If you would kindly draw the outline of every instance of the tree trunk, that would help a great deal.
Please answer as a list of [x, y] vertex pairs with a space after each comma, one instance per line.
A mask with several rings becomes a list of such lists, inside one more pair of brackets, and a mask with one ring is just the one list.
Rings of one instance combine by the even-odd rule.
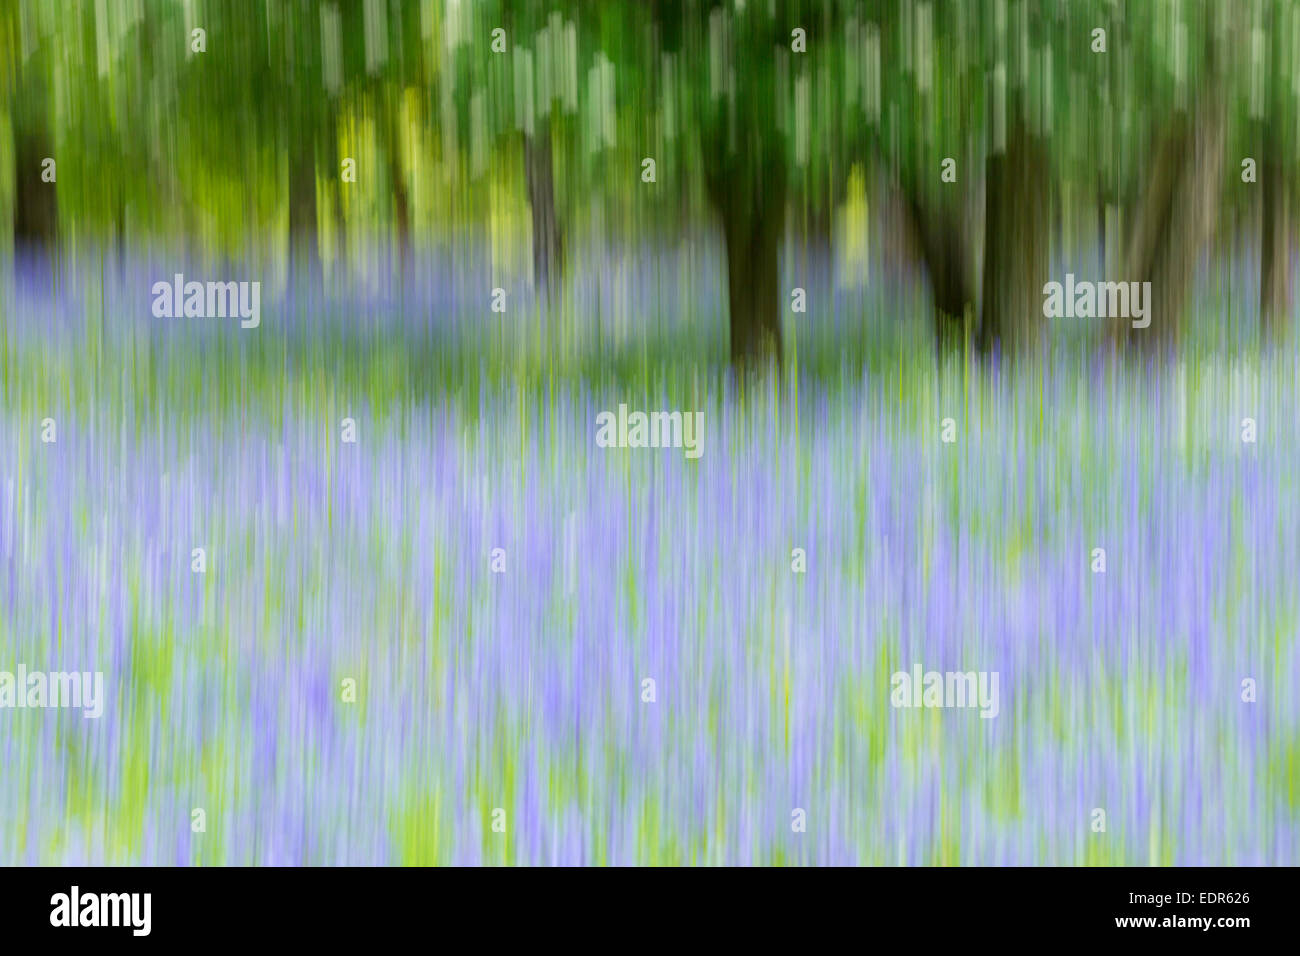
[[125, 275], [126, 241], [126, 210], [124, 189], [119, 185], [116, 198], [114, 218], [114, 243], [116, 255], [117, 276], [120, 281]]
[[835, 245], [834, 234], [833, 197], [820, 201], [809, 197], [807, 206], [799, 218], [797, 233], [801, 273], [806, 276], [814, 269], [826, 268], [832, 266]]
[[1122, 337], [1147, 349], [1175, 346], [1181, 337], [1182, 317], [1203, 249], [1212, 236], [1218, 213], [1218, 195], [1224, 163], [1225, 127], [1222, 107], [1214, 95], [1206, 95], [1192, 120], [1186, 113], [1177, 113], [1162, 137], [1137, 210], [1125, 278], [1129, 281], [1150, 282], [1150, 298], [1147, 303], [1149, 327], [1133, 329], [1130, 319], [1120, 317], [1116, 332]]
[[1283, 144], [1277, 130], [1283, 128], [1290, 98], [1284, 78], [1291, 72], [1286, 67], [1283, 40], [1286, 25], [1279, 15], [1285, 9], [1273, 4], [1270, 8], [1271, 40], [1267, 114], [1263, 119], [1258, 141], [1262, 144], [1261, 195], [1262, 204], [1261, 229], [1260, 328], [1264, 340], [1278, 341], [1288, 336], [1290, 321], [1290, 274], [1292, 243], [1289, 178], [1283, 160]]
[[965, 335], [965, 318], [975, 299], [973, 264], [970, 259], [961, 216], [953, 202], [926, 195], [919, 187], [912, 187], [904, 198], [913, 236], [929, 276], [934, 308], [933, 317], [936, 349], [940, 355], [963, 346]]
[[1022, 121], [1010, 118], [1005, 151], [989, 156], [987, 165], [983, 300], [978, 346], [985, 354], [997, 347], [1005, 357], [1030, 351], [1040, 342], [1043, 321], [1043, 284], [1048, 280], [1049, 258], [1051, 183], [1048, 155], [1042, 143], [1027, 130]]
[[730, 350], [732, 364], [741, 365], [762, 361], [771, 353], [780, 361], [782, 343], [780, 318], [781, 298], [779, 287], [778, 252], [781, 231], [775, 216], [754, 223], [735, 213], [734, 206], [722, 213], [727, 262]]
[[707, 125], [703, 139], [705, 182], [709, 200], [721, 220], [727, 258], [730, 347], [731, 362], [735, 367], [758, 367], [772, 357], [780, 364], [782, 347], [778, 251], [784, 225], [788, 183], [783, 143], [771, 124], [770, 107], [752, 90], [737, 96], [742, 108], [729, 124], [725, 116]]
[[348, 269], [348, 234], [346, 216], [344, 208], [342, 190], [342, 182], [340, 176], [336, 174], [332, 181], [331, 198], [335, 223], [335, 260], [334, 269], [338, 276], [346, 277]]
[[534, 136], [525, 135], [523, 145], [526, 183], [532, 221], [533, 280], [535, 288], [544, 294], [548, 302], [553, 302], [562, 280], [563, 267], [562, 233], [556, 208], [555, 198], [550, 124], [549, 119], [540, 119]]
[[13, 137], [15, 181], [13, 233], [15, 256], [20, 257], [47, 256], [53, 252], [57, 237], [57, 182], [44, 182], [42, 164], [46, 158], [53, 158], [52, 144], [44, 118], [35, 115], [39, 111], [20, 108], [13, 117]]
[[1289, 322], [1290, 298], [1290, 263], [1291, 243], [1290, 200], [1285, 171], [1279, 161], [1277, 143], [1269, 141], [1265, 147], [1262, 170], [1262, 214], [1260, 302], [1261, 328], [1266, 338], [1279, 339], [1285, 336]]
[[338, 104], [332, 101], [325, 115], [324, 127], [322, 131], [322, 161], [325, 165], [329, 202], [334, 228], [334, 238], [332, 274], [338, 277], [346, 277], [348, 265], [348, 237], [343, 198], [342, 157], [338, 141], [339, 116], [340, 112]]
[[1107, 248], [1107, 211], [1108, 207], [1105, 184], [1101, 177], [1098, 177], [1096, 192], [1096, 200], [1098, 256], [1098, 262], [1103, 273], [1105, 273], [1108, 263]]
[[409, 193], [406, 184], [397, 106], [385, 95], [383, 107], [383, 127], [388, 176], [393, 204], [393, 212], [397, 236], [397, 249], [400, 269], [404, 274], [410, 257], [411, 241], [411, 219]]
[[397, 235], [397, 245], [400, 267], [404, 272], [410, 257], [411, 243], [411, 220], [409, 194], [405, 182], [405, 172], [400, 155], [400, 148], [395, 142], [389, 152], [389, 172], [392, 194]]
[[310, 132], [301, 131], [290, 141], [289, 172], [289, 222], [290, 268], [292, 274], [313, 277], [319, 274], [320, 264], [318, 245], [315, 148]]

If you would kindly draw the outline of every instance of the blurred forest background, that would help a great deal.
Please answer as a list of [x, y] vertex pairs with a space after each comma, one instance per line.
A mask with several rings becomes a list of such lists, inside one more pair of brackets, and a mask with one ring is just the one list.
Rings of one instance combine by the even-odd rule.
[[[28, 706], [2, 714], [0, 864], [664, 863], [1295, 865], [1300, 839], [1300, 470], [1300, 354], [1293, 326], [1300, 0], [318, 0], [0, 0], [0, 667], [105, 673], [102, 720]], [[919, 666], [1002, 674], [1000, 717], [891, 705], [891, 673]], [[1150, 322], [1044, 316], [1044, 285], [1076, 280], [1151, 283]], [[260, 320], [154, 314], [152, 288], [178, 274], [198, 282], [260, 282]], [[702, 415], [701, 451], [598, 443], [601, 411]]]
[[566, 293], [571, 275], [603, 266], [591, 250], [648, 247], [705, 235], [725, 267], [724, 312], [716, 318], [735, 362], [789, 351], [782, 332], [796, 312], [779, 261], [827, 263], [836, 287], [863, 287], [878, 269], [916, 275], [929, 296], [915, 308], [940, 345], [1019, 353], [1043, 343], [1042, 286], [1072, 270], [1080, 279], [1152, 282], [1152, 327], [1100, 329], [1117, 345], [1157, 349], [1180, 341], [1197, 276], [1207, 261], [1225, 266], [1242, 309], [1231, 317], [1268, 339], [1284, 335], [1290, 322], [1300, 76], [1293, 68], [1300, 10], [1292, 0], [552, 0], [3, 0], [0, 18], [0, 207], [14, 223], [2, 240], [16, 260], [91, 254], [121, 263], [147, 251], [176, 261], [242, 262], [309, 282], [420, 272], [431, 256], [453, 259], [469, 240], [488, 242], [485, 287], [530, 288], [539, 311], [581, 311], [591, 303]]

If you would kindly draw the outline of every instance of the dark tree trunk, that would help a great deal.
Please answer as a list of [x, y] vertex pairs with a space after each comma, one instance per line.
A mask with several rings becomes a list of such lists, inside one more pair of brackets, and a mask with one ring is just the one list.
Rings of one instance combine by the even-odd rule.
[[1040, 340], [1043, 323], [1043, 285], [1048, 280], [1052, 185], [1047, 152], [1042, 143], [1027, 130], [1022, 121], [1008, 117], [1006, 150], [988, 157], [986, 177], [986, 215], [981, 324], [977, 342], [980, 350], [986, 353], [997, 347], [1004, 356], [1030, 352]]
[[938, 167], [938, 159], [896, 172], [878, 150], [875, 155], [880, 197], [879, 211], [875, 214], [885, 243], [880, 252], [887, 262], [894, 256], [901, 256], [900, 264], [912, 265], [919, 259], [926, 272], [933, 299], [933, 326], [936, 351], [939, 356], [964, 346], [967, 316], [974, 316], [976, 286], [972, 243], [968, 241], [967, 217], [962, 210], [963, 196], [958, 194], [956, 184], [935, 183], [925, 175]]
[[347, 224], [342, 195], [342, 182], [340, 176], [336, 175], [332, 181], [331, 199], [335, 223], [336, 244], [334, 270], [341, 276], [346, 276], [348, 268], [348, 235]]
[[797, 220], [792, 238], [798, 246], [790, 251], [792, 285], [804, 288], [807, 295], [812, 298], [815, 290], [833, 289], [835, 264], [834, 221], [832, 209], [839, 198], [832, 194], [822, 196], [810, 195], [806, 197], [804, 210], [793, 217]]
[[411, 219], [409, 195], [405, 181], [405, 173], [400, 154], [400, 147], [395, 141], [388, 152], [389, 162], [389, 172], [394, 209], [394, 214], [397, 233], [397, 245], [400, 267], [404, 272], [410, 257], [411, 243]]
[[834, 219], [830, 204], [835, 200], [818, 201], [810, 198], [809, 205], [799, 218], [797, 233], [800, 244], [801, 270], [807, 273], [811, 267], [825, 267], [833, 256], [834, 246]]
[[304, 131], [292, 138], [289, 147], [289, 234], [291, 271], [296, 275], [314, 277], [319, 274], [320, 265], [318, 239], [318, 216], [316, 192], [316, 168], [314, 144], [310, 133]]
[[1282, 157], [1283, 146], [1277, 131], [1283, 126], [1289, 98], [1284, 80], [1290, 70], [1284, 70], [1283, 38], [1286, 25], [1278, 22], [1281, 9], [1274, 4], [1270, 9], [1271, 35], [1268, 114], [1263, 120], [1258, 141], [1262, 143], [1261, 196], [1262, 204], [1261, 231], [1260, 321], [1262, 335], [1267, 340], [1279, 341], [1289, 335], [1290, 317], [1290, 274], [1292, 239], [1289, 178]]
[[952, 202], [927, 193], [914, 186], [906, 197], [906, 207], [915, 242], [928, 273], [933, 297], [935, 343], [939, 354], [962, 347], [966, 333], [965, 322], [968, 311], [973, 312], [975, 294], [973, 268], [962, 217]]
[[119, 186], [116, 200], [114, 218], [114, 242], [118, 279], [121, 280], [125, 274], [126, 240], [126, 210], [124, 190]]
[[411, 246], [411, 218], [409, 194], [405, 177], [405, 167], [401, 150], [401, 139], [398, 121], [398, 106], [386, 96], [383, 103], [383, 131], [389, 183], [392, 198], [399, 267], [404, 273], [409, 262]]
[[1291, 243], [1290, 198], [1285, 172], [1278, 158], [1277, 143], [1270, 141], [1265, 146], [1262, 169], [1261, 264], [1260, 295], [1261, 328], [1268, 339], [1279, 339], [1285, 336], [1289, 323], [1290, 297], [1290, 263]]
[[1101, 269], [1104, 274], [1108, 266], [1107, 250], [1107, 211], [1108, 205], [1105, 185], [1100, 176], [1097, 183], [1096, 204], [1098, 235], [1098, 260]]
[[51, 140], [44, 119], [34, 115], [38, 110], [24, 108], [17, 110], [13, 120], [13, 137], [15, 181], [13, 235], [15, 255], [20, 256], [47, 256], [53, 252], [57, 237], [57, 182], [44, 182], [42, 162], [47, 158], [54, 158]]
[[730, 211], [722, 214], [727, 263], [730, 344], [732, 363], [740, 365], [763, 360], [773, 351], [779, 362], [781, 354], [781, 296], [779, 286], [778, 256], [780, 233], [775, 217], [755, 223], [735, 214], [733, 206]]
[[1214, 95], [1206, 95], [1191, 120], [1185, 112], [1177, 113], [1162, 136], [1136, 214], [1125, 279], [1150, 283], [1149, 327], [1134, 330], [1129, 319], [1118, 319], [1117, 334], [1147, 350], [1175, 346], [1182, 334], [1182, 318], [1202, 251], [1212, 236], [1218, 213], [1218, 196], [1224, 164], [1225, 128], [1222, 106]]
[[562, 232], [556, 208], [550, 124], [548, 119], [540, 119], [534, 136], [525, 135], [523, 145], [526, 183], [532, 218], [533, 274], [535, 288], [544, 293], [548, 302], [553, 302], [562, 280], [563, 268]]
[[830, 200], [821, 202], [811, 201], [811, 206], [805, 215], [804, 238], [805, 243], [809, 248], [824, 252], [833, 248], [834, 227], [833, 203], [839, 201], [837, 196]]
[[339, 110], [336, 103], [332, 103], [327, 111], [323, 132], [322, 162], [326, 163], [329, 201], [335, 231], [333, 273], [339, 276], [346, 276], [348, 261], [348, 233], [343, 201], [342, 158], [338, 143]]
[[757, 367], [772, 357], [780, 364], [782, 348], [781, 321], [782, 296], [779, 284], [778, 251], [784, 225], [787, 184], [784, 144], [771, 124], [770, 108], [755, 92], [746, 90], [738, 98], [742, 108], [730, 124], [725, 117], [708, 125], [703, 143], [706, 186], [710, 202], [721, 221], [726, 248], [731, 362], [735, 367]]

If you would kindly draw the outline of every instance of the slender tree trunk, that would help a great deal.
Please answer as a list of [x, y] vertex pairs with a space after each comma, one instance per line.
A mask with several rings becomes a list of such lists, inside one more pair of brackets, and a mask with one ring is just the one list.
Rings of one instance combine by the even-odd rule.
[[1262, 330], [1267, 338], [1276, 339], [1284, 337], [1289, 323], [1290, 299], [1290, 264], [1291, 242], [1290, 199], [1285, 172], [1279, 160], [1277, 144], [1271, 141], [1266, 144], [1261, 172], [1262, 178], [1261, 254], [1260, 305]]
[[114, 242], [118, 280], [123, 279], [125, 272], [126, 242], [126, 207], [124, 190], [119, 186], [116, 198], [114, 217]]
[[15, 181], [13, 235], [15, 255], [20, 256], [49, 256], [54, 250], [57, 238], [57, 182], [45, 182], [42, 177], [44, 159], [53, 157], [52, 142], [44, 118], [38, 115], [40, 111], [24, 105], [15, 111], [13, 118], [13, 138]]
[[1258, 134], [1262, 144], [1261, 195], [1262, 204], [1261, 229], [1260, 320], [1262, 336], [1268, 340], [1281, 340], [1289, 334], [1290, 318], [1290, 281], [1292, 244], [1291, 195], [1289, 180], [1283, 159], [1283, 146], [1278, 131], [1284, 124], [1284, 118], [1290, 98], [1284, 80], [1290, 71], [1282, 69], [1285, 58], [1283, 44], [1285, 26], [1279, 15], [1283, 9], [1275, 4], [1270, 6], [1271, 44], [1267, 111]]
[[1097, 182], [1096, 195], [1097, 232], [1098, 250], [1098, 261], [1104, 274], [1108, 263], [1107, 250], [1107, 211], [1108, 205], [1104, 181], [1099, 177]]
[[390, 152], [389, 171], [392, 189], [397, 236], [397, 242], [400, 265], [404, 271], [410, 258], [411, 242], [411, 219], [409, 195], [405, 182], [405, 173], [399, 151]]
[[833, 205], [837, 198], [824, 202], [815, 202], [807, 212], [804, 239], [806, 245], [811, 249], [824, 253], [830, 252], [834, 244], [834, 222]]
[[319, 274], [318, 215], [316, 193], [316, 160], [314, 143], [310, 133], [303, 131], [292, 137], [289, 146], [289, 223], [290, 267], [293, 274], [314, 277]]
[[556, 207], [554, 185], [552, 144], [549, 119], [539, 119], [537, 128], [533, 136], [525, 135], [523, 145], [526, 183], [532, 218], [533, 274], [535, 288], [544, 293], [548, 302], [553, 301], [562, 281], [563, 265], [562, 232]]
[[975, 298], [973, 267], [962, 216], [953, 203], [913, 186], [904, 198], [914, 240], [929, 276], [934, 308], [933, 318], [936, 349], [940, 355], [963, 346], [966, 331], [965, 322], [968, 312], [972, 312]]
[[339, 276], [345, 276], [348, 268], [348, 234], [343, 202], [342, 159], [338, 141], [339, 109], [337, 102], [332, 102], [327, 112], [322, 133], [322, 160], [327, 170], [328, 197], [334, 226], [334, 252], [333, 273]]
[[779, 362], [781, 352], [781, 296], [779, 286], [778, 256], [781, 231], [778, 218], [774, 216], [755, 222], [737, 214], [734, 206], [729, 206], [722, 214], [727, 263], [730, 344], [732, 362], [738, 366], [762, 360], [773, 351]]
[[975, 271], [966, 223], [969, 218], [962, 205], [967, 197], [955, 191], [968, 189], [951, 183], [935, 183], [931, 174], [939, 167], [937, 158], [896, 172], [880, 152], [876, 150], [875, 157], [881, 203], [876, 216], [881, 225], [881, 236], [897, 244], [882, 246], [882, 253], [888, 257], [891, 247], [909, 265], [919, 259], [926, 272], [933, 299], [933, 327], [936, 353], [940, 358], [949, 351], [964, 347], [967, 317], [975, 313]]
[[780, 365], [782, 354], [781, 314], [782, 296], [779, 283], [779, 246], [784, 227], [788, 183], [783, 143], [773, 125], [770, 106], [759, 91], [746, 88], [737, 93], [737, 114], [729, 119], [723, 110], [706, 126], [703, 139], [705, 183], [709, 199], [722, 224], [727, 259], [730, 348], [732, 365], [740, 368], [761, 366], [772, 355]]
[[348, 231], [342, 193], [342, 182], [340, 176], [336, 175], [332, 180], [331, 199], [335, 223], [336, 244], [335, 257], [335, 269], [339, 276], [346, 276], [348, 269]]
[[1006, 151], [989, 156], [987, 165], [983, 300], [980, 329], [977, 341], [980, 350], [987, 353], [998, 347], [1005, 356], [1031, 351], [1040, 341], [1043, 323], [1043, 289], [1049, 267], [1050, 209], [1052, 185], [1046, 148], [1019, 120], [1008, 116]]
[[[782, 346], [778, 254], [784, 214], [773, 197], [762, 199], [749, 192], [715, 195], [714, 204], [722, 222], [727, 264], [730, 349], [732, 364], [739, 366], [761, 364], [771, 354], [780, 362]], [[784, 189], [773, 184], [773, 191], [784, 197]]]
[[386, 94], [383, 107], [383, 124], [388, 175], [393, 205], [393, 211], [397, 237], [397, 249], [400, 269], [405, 272], [410, 257], [411, 243], [411, 218], [409, 192], [407, 187], [405, 165], [403, 161], [398, 104], [393, 103]]
[[793, 216], [798, 221], [791, 237], [797, 245], [790, 250], [793, 285], [805, 288], [806, 296], [813, 297], [815, 289], [834, 289], [835, 254], [833, 209], [839, 198], [829, 191], [825, 196], [806, 195], [803, 211]]
[[1126, 272], [1129, 281], [1150, 282], [1150, 299], [1147, 303], [1149, 327], [1133, 329], [1129, 318], [1117, 319], [1117, 334], [1145, 349], [1166, 348], [1177, 344], [1182, 334], [1182, 319], [1203, 249], [1213, 235], [1218, 213], [1218, 196], [1224, 164], [1225, 121], [1221, 104], [1213, 94], [1207, 93], [1192, 117], [1178, 112], [1163, 134], [1137, 210]]
[[834, 251], [834, 219], [832, 207], [836, 199], [832, 198], [824, 201], [809, 200], [808, 206], [800, 218], [798, 229], [798, 236], [800, 243], [801, 266], [806, 275], [810, 269], [824, 267], [830, 264]]

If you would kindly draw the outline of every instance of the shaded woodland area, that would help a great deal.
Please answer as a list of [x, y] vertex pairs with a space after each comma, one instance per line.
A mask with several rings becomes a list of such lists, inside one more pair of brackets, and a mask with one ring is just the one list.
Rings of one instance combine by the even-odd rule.
[[780, 357], [788, 290], [779, 288], [778, 260], [787, 238], [827, 251], [851, 174], [864, 173], [888, 195], [889, 223], [929, 282], [936, 346], [1015, 355], [1041, 345], [1043, 286], [1063, 252], [1085, 250], [1102, 266], [1098, 279], [1152, 283], [1154, 323], [1142, 331], [1115, 322], [1110, 337], [1118, 347], [1149, 351], [1178, 344], [1197, 270], [1225, 233], [1241, 234], [1258, 260], [1260, 330], [1266, 339], [1282, 339], [1290, 328], [1297, 92], [1294, 57], [1300, 10], [1287, 0], [1225, 4], [1207, 0], [702, 0], [507, 2], [356, 0], [247, 0], [84, 4], [58, 0], [14, 0], [0, 14], [0, 98], [8, 131], [12, 254], [18, 260], [56, 256], [70, 235], [118, 249], [159, 242], [235, 255], [246, 239], [280, 233], [294, 274], [304, 278], [357, 267], [355, 248], [380, 241], [404, 271], [426, 243], [488, 219], [495, 194], [509, 193], [528, 218], [534, 285], [560, 306], [572, 233], [594, 207], [646, 233], [713, 227], [726, 247], [729, 349], [736, 364]]

